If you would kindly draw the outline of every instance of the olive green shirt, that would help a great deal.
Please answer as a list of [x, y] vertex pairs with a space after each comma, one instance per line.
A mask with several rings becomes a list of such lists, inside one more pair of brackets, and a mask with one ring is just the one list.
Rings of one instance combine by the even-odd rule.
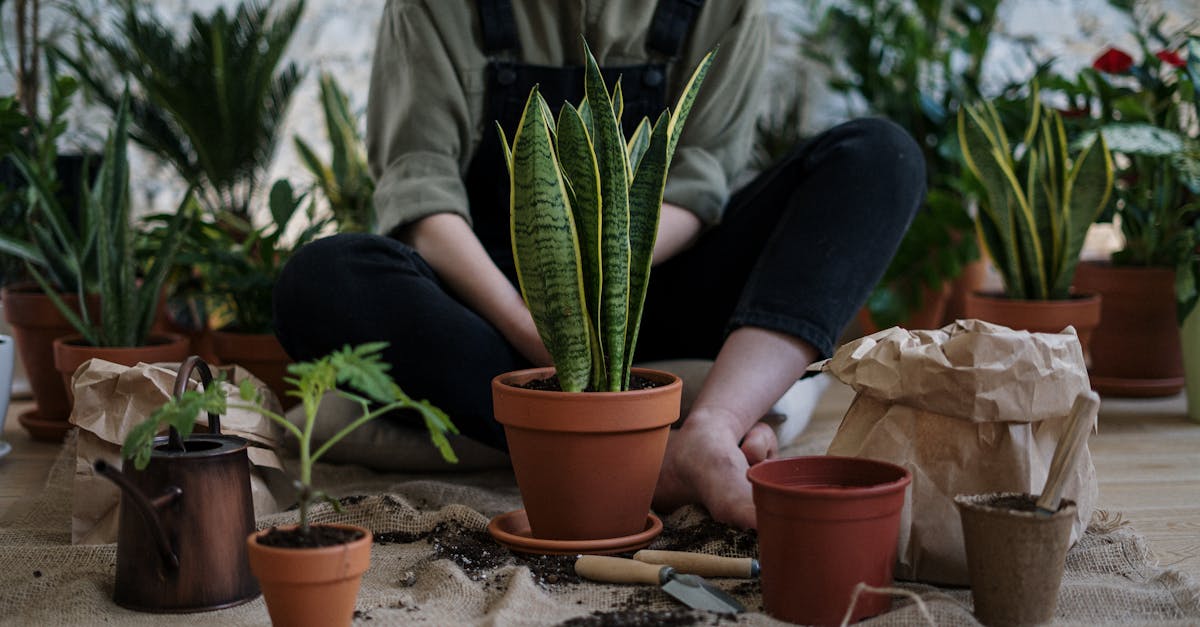
[[[485, 70], [488, 60], [482, 51], [477, 4], [472, 0], [389, 0], [384, 8], [372, 70], [367, 113], [367, 145], [370, 168], [377, 182], [375, 201], [379, 232], [386, 233], [433, 213], [454, 212], [470, 220], [464, 176], [483, 134], [496, 132], [493, 121], [485, 119]], [[684, 82], [708, 50], [721, 46], [680, 139], [663, 199], [694, 212], [706, 226], [718, 222], [731, 193], [731, 183], [742, 171], [749, 158], [768, 45], [768, 25], [758, 0], [708, 0], [693, 23], [678, 60], [668, 63], [668, 106], [673, 107]], [[514, 0], [514, 13], [523, 58], [511, 60], [543, 65], [582, 65], [581, 32], [602, 67], [661, 61], [646, 50], [646, 38], [658, 0]]]

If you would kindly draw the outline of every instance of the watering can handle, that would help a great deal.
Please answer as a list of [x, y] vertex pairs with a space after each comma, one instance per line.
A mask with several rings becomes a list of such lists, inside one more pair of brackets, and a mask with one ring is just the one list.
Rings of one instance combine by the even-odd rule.
[[[210, 367], [198, 355], [193, 355], [186, 358], [180, 366], [173, 390], [174, 398], [180, 398], [186, 390], [193, 370], [199, 370], [202, 386], [206, 389], [212, 385], [213, 379]], [[169, 448], [173, 450], [185, 450], [182, 439], [178, 431], [172, 426], [169, 430]], [[220, 417], [209, 411], [208, 416], [210, 433], [219, 435], [221, 431], [220, 424]]]

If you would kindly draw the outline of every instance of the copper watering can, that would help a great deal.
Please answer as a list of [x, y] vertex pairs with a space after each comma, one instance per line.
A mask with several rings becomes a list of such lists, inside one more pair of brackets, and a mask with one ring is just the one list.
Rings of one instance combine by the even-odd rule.
[[[238, 436], [220, 434], [220, 417], [209, 413], [209, 434], [193, 434], [185, 441], [172, 426], [169, 435], [156, 437], [151, 461], [143, 471], [128, 462], [121, 471], [101, 460], [95, 463], [95, 471], [116, 483], [123, 493], [120, 506], [114, 602], [132, 610], [161, 613], [179, 613], [209, 611], [241, 604], [260, 595], [257, 582], [249, 570], [245, 538], [255, 530], [247, 442]], [[202, 385], [212, 385], [212, 375], [207, 365], [194, 355], [182, 363], [173, 391], [177, 398], [185, 391], [193, 369], [200, 371]]]

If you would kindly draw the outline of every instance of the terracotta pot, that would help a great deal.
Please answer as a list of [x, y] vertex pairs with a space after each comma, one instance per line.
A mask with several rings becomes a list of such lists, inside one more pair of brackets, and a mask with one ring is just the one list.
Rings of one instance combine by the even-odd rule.
[[1181, 333], [1183, 349], [1182, 349], [1186, 375], [1186, 385], [1188, 414], [1191, 420], [1200, 423], [1200, 306], [1196, 306], [1182, 325]]
[[189, 345], [187, 339], [182, 336], [174, 334], [150, 335], [147, 345], [138, 347], [96, 347], [84, 344], [82, 336], [76, 335], [59, 338], [53, 341], [54, 364], [68, 393], [68, 398], [73, 404], [72, 376], [81, 365], [91, 359], [96, 358], [126, 366], [134, 366], [140, 363], [181, 362], [188, 357]]
[[[935, 329], [940, 328], [950, 299], [952, 287], [951, 283], [946, 282], [936, 291], [927, 287], [922, 292], [922, 308], [916, 311], [906, 320], [900, 322], [898, 326], [909, 330], [918, 329]], [[881, 330], [872, 318], [865, 305], [858, 313], [858, 320], [865, 334], [869, 335]]]
[[[959, 319], [966, 318], [966, 299], [969, 294], [983, 290], [988, 275], [989, 261], [985, 256], [965, 265], [961, 274], [951, 284], [951, 293], [948, 300], [941, 326], [952, 323]], [[980, 250], [984, 250], [981, 245]]]
[[1023, 495], [1000, 494], [986, 494], [974, 496], [961, 495], [954, 498], [960, 513], [976, 618], [987, 626], [1030, 625], [1046, 623], [1053, 619], [1076, 509], [1075, 504], [1067, 500], [1054, 515], [1042, 517], [1034, 512], [988, 506], [1000, 497]]
[[966, 314], [968, 318], [975, 318], [1019, 330], [1044, 333], [1059, 333], [1068, 326], [1073, 326], [1085, 351], [1087, 350], [1092, 333], [1101, 320], [1101, 297], [1097, 294], [1078, 295], [1066, 300], [1033, 300], [1011, 299], [998, 294], [971, 293], [966, 300]]
[[[50, 299], [34, 284], [23, 284], [5, 287], [0, 292], [6, 320], [12, 327], [18, 354], [26, 372], [37, 408], [21, 415], [19, 421], [35, 440], [60, 441], [72, 425], [67, 421], [71, 407], [63, 381], [55, 367], [53, 342], [58, 338], [74, 334], [75, 330]], [[78, 311], [78, 298], [71, 294], [59, 294], [63, 300]], [[89, 309], [95, 316], [99, 310], [99, 298], [89, 298]]]
[[1101, 320], [1091, 339], [1089, 372], [1093, 388], [1104, 395], [1145, 397], [1171, 396], [1179, 392], [1185, 386], [1180, 337], [1176, 318], [1175, 273], [1173, 268], [1121, 267], [1105, 262], [1083, 262], [1078, 266], [1074, 286], [1081, 291], [1099, 293], [1102, 297]]
[[655, 388], [622, 392], [563, 392], [524, 389], [517, 385], [553, 375], [552, 367], [511, 372], [492, 379], [495, 418], [504, 426], [513, 466], [534, 538], [549, 540], [594, 540], [629, 536], [644, 531], [672, 423], [679, 418], [682, 383], [674, 374], [635, 367], [632, 373], [661, 384]]
[[365, 534], [360, 539], [342, 545], [317, 548], [279, 548], [259, 544], [257, 539], [270, 530], [264, 530], [251, 534], [247, 539], [250, 568], [258, 580], [272, 623], [276, 627], [330, 627], [351, 624], [362, 576], [369, 567], [372, 535], [369, 530], [358, 526], [329, 524], [321, 526], [355, 530]]
[[[890, 587], [898, 542], [900, 518], [911, 473], [903, 467], [864, 458], [817, 456], [770, 460], [751, 467], [747, 474], [752, 486], [757, 519], [763, 601], [767, 612], [778, 619], [801, 624], [839, 624], [847, 610], [855, 587], [860, 581], [875, 587]], [[850, 617], [850, 623], [888, 611], [892, 602], [889, 595], [861, 593]]]
[[285, 410], [298, 403], [299, 399], [285, 395], [288, 386], [284, 379], [288, 376], [287, 368], [292, 362], [274, 334], [259, 334], [239, 333], [226, 330], [212, 331], [212, 345], [213, 351], [222, 365], [237, 364], [249, 371], [264, 383], [276, 396]]
[[152, 333], [173, 333], [183, 335], [189, 339], [190, 353], [198, 356], [207, 363], [216, 364], [218, 359], [213, 349], [213, 330], [204, 318], [203, 308], [194, 297], [177, 297], [169, 300], [165, 295], [160, 300], [158, 312], [151, 330]]

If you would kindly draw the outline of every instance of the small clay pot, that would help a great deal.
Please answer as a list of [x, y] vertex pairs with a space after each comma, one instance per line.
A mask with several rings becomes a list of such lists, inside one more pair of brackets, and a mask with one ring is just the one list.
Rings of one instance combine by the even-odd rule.
[[[770, 460], [751, 467], [747, 474], [752, 486], [757, 519], [763, 601], [767, 612], [778, 619], [801, 624], [833, 625], [842, 622], [856, 585], [861, 582], [876, 587], [890, 587], [897, 552], [900, 518], [911, 473], [901, 466], [864, 458], [817, 456]], [[850, 623], [888, 611], [892, 602], [889, 595], [862, 593], [850, 617]]]
[[137, 347], [97, 347], [85, 344], [82, 335], [74, 335], [56, 339], [53, 343], [54, 363], [68, 392], [68, 397], [73, 405], [72, 377], [78, 368], [88, 360], [95, 358], [130, 367], [143, 363], [182, 362], [189, 354], [189, 343], [186, 337], [175, 334], [164, 334], [149, 336], [146, 345]]
[[347, 544], [316, 548], [282, 548], [263, 545], [256, 540], [270, 530], [262, 530], [248, 536], [247, 543], [250, 569], [257, 578], [273, 625], [277, 627], [326, 627], [347, 626], [351, 624], [362, 576], [370, 566], [370, 550], [373, 538], [370, 530], [358, 526], [330, 524], [322, 526], [359, 531], [363, 536]]
[[284, 378], [288, 376], [287, 367], [293, 362], [274, 334], [260, 334], [242, 333], [226, 330], [213, 331], [211, 338], [213, 351], [222, 365], [236, 364], [242, 366], [265, 384], [276, 396], [285, 410], [299, 403], [299, 399], [285, 394], [289, 387]]
[[976, 293], [967, 295], [966, 306], [967, 318], [975, 318], [1014, 329], [1042, 333], [1059, 333], [1068, 326], [1074, 326], [1083, 349], [1087, 352], [1092, 332], [1101, 322], [1101, 296], [1097, 294], [1076, 295], [1064, 300], [1027, 300], [1007, 298], [1000, 294]]
[[[1047, 516], [1040, 515], [1034, 510], [1035, 496], [1015, 493], [995, 493], [974, 496], [962, 495], [954, 497], [960, 513], [976, 618], [989, 627], [1032, 625], [1049, 622], [1054, 616], [1076, 509], [1074, 501], [1064, 500], [1057, 513]], [[1020, 503], [1021, 509], [1013, 509], [1012, 503]]]
[[526, 389], [518, 385], [554, 375], [553, 367], [510, 372], [492, 379], [494, 417], [505, 427], [509, 452], [533, 536], [543, 540], [597, 540], [630, 536], [644, 531], [667, 443], [670, 426], [679, 418], [682, 383], [678, 376], [665, 372], [635, 368], [632, 373], [661, 384], [654, 388], [619, 392], [566, 392]]

